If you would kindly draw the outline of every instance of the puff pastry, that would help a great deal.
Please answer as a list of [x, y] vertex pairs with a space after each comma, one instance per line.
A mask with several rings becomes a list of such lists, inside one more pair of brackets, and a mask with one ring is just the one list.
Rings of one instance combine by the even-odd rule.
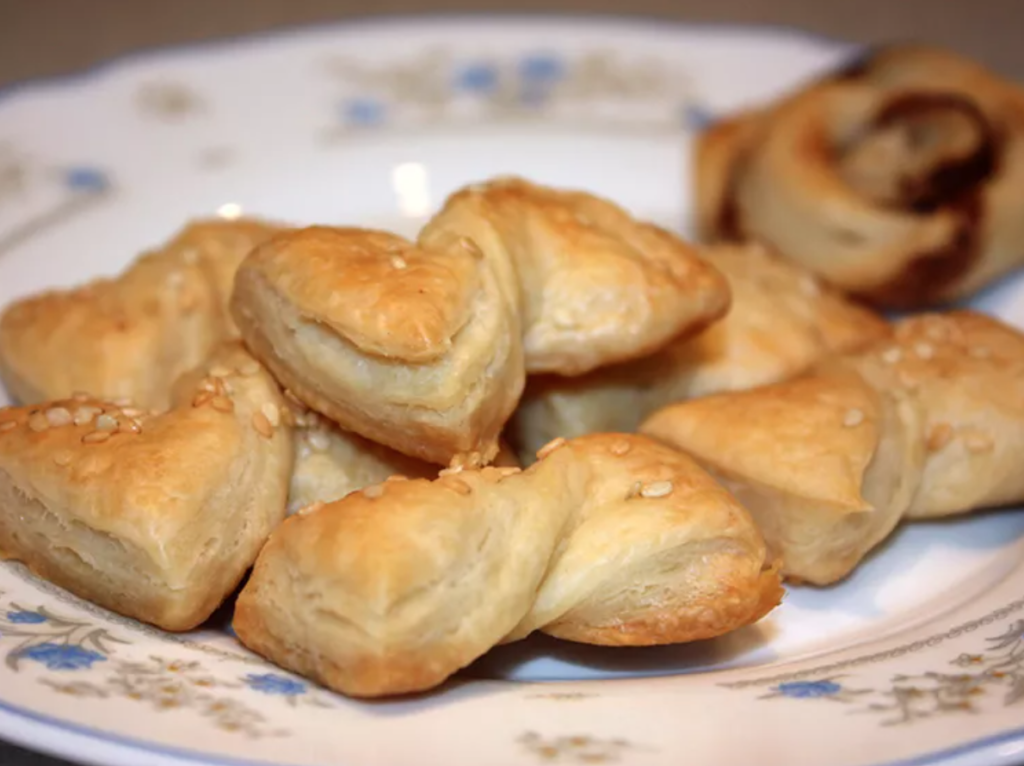
[[528, 381], [527, 388], [511, 423], [512, 435], [524, 460], [551, 438], [577, 436], [594, 432], [633, 431], [647, 414], [672, 402], [725, 391], [746, 389], [793, 377], [827, 354], [848, 352], [867, 346], [890, 333], [888, 324], [874, 313], [844, 298], [800, 266], [787, 262], [757, 243], [743, 246], [720, 246], [703, 249], [702, 256], [728, 278], [733, 304], [727, 316], [694, 338], [683, 337], [646, 359], [606, 368], [578, 378], [536, 377]]
[[291, 429], [280, 421], [284, 401], [275, 380], [237, 344], [218, 348], [209, 363], [182, 379], [173, 393], [174, 408], [160, 416], [84, 396], [29, 407], [0, 409], [0, 556], [23, 561], [33, 572], [97, 604], [168, 630], [185, 631], [203, 622], [237, 586], [273, 528], [284, 518], [293, 454]]
[[220, 342], [238, 336], [227, 310], [235, 272], [243, 257], [277, 228], [256, 220], [200, 221], [189, 226], [159, 250], [142, 256], [118, 278], [97, 280], [80, 288], [47, 292], [12, 304], [0, 318], [0, 374], [13, 397], [24, 404], [69, 397], [75, 392], [87, 391], [103, 399], [130, 398], [142, 407], [165, 409], [169, 404], [169, 388], [178, 377], [203, 362]]
[[419, 691], [434, 687], [498, 643], [516, 639], [538, 629], [569, 640], [608, 645], [644, 645], [694, 640], [719, 635], [757, 620], [778, 603], [781, 593], [778, 575], [767, 558], [762, 538], [741, 506], [684, 455], [637, 435], [600, 435], [549, 445], [531, 469], [493, 468], [447, 471], [435, 482], [390, 480], [326, 506], [316, 506], [288, 519], [270, 539], [238, 601], [234, 621], [235, 632], [248, 647], [277, 663], [349, 695], [371, 697]]
[[443, 464], [453, 460], [488, 463], [497, 452], [499, 435], [519, 399], [528, 370], [580, 374], [596, 367], [648, 353], [672, 337], [717, 319], [729, 306], [726, 280], [677, 238], [660, 229], [635, 221], [614, 205], [582, 193], [559, 192], [512, 179], [476, 186], [455, 194], [413, 243], [383, 232], [319, 227], [282, 235], [250, 254], [239, 271], [233, 301], [234, 316], [249, 347], [301, 401], [347, 429], [417, 459]]
[[784, 255], [812, 269], [840, 288], [892, 307], [933, 305], [971, 294], [1024, 262], [1024, 222], [1018, 212], [1024, 205], [1024, 91], [974, 63], [947, 52], [918, 46], [896, 46], [875, 52], [835, 75], [816, 81], [780, 101], [726, 120], [700, 138], [697, 154], [698, 227], [706, 239], [755, 237], [776, 246]]
[[723, 482], [752, 513], [773, 551], [782, 557], [786, 576], [825, 585], [842, 578], [903, 519], [947, 515], [1024, 501], [1024, 482], [1017, 461], [1024, 443], [1024, 335], [988, 316], [965, 311], [917, 316], [897, 323], [893, 337], [860, 352], [826, 361], [801, 378], [744, 392], [723, 394], [673, 405], [653, 414], [641, 427], [641, 431], [688, 452]]

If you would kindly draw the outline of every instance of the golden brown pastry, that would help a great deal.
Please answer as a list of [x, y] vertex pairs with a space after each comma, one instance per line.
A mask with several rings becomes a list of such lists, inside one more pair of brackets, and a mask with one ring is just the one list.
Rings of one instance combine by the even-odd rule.
[[839, 287], [886, 305], [900, 307], [931, 305], [967, 296], [1024, 263], [1024, 222], [1018, 212], [1024, 205], [1024, 91], [978, 65], [948, 52], [917, 46], [897, 46], [880, 50], [839, 73], [813, 83], [774, 104], [730, 118], [708, 131], [698, 142], [696, 169], [699, 231], [708, 239], [756, 238], [774, 245], [787, 257], [811, 269]]
[[538, 629], [569, 640], [608, 645], [646, 645], [694, 640], [719, 635], [757, 620], [778, 603], [781, 593], [778, 576], [766, 557], [764, 543], [746, 512], [687, 457], [640, 436], [599, 435], [547, 446], [539, 462], [523, 473], [513, 468], [448, 470], [437, 481], [389, 480], [327, 506], [314, 506], [287, 520], [271, 538], [237, 604], [233, 627], [245, 645], [276, 663], [349, 695], [372, 697], [420, 691], [434, 687], [502, 641], [518, 639]]
[[534, 377], [529, 382], [511, 425], [523, 460], [556, 436], [573, 437], [588, 433], [634, 431], [647, 414], [672, 402], [720, 392], [745, 389], [794, 377], [826, 354], [849, 352], [869, 345], [889, 333], [889, 325], [872, 312], [849, 301], [800, 266], [784, 261], [758, 244], [706, 248], [701, 254], [728, 279], [733, 304], [728, 315], [694, 338], [681, 338], [648, 358], [599, 370], [580, 378]]
[[98, 280], [77, 289], [48, 292], [19, 301], [8, 308], [0, 319], [0, 374], [13, 397], [24, 404], [69, 397], [80, 390], [113, 400], [128, 398], [147, 408], [167, 408], [172, 381], [205, 360], [220, 342], [238, 335], [227, 310], [236, 268], [252, 248], [278, 229], [258, 221], [200, 221], [187, 227], [158, 251], [144, 255], [117, 278]]
[[454, 459], [486, 463], [496, 455], [499, 434], [519, 399], [527, 372], [550, 371], [573, 375], [648, 353], [675, 336], [713, 321], [728, 309], [728, 291], [724, 278], [677, 238], [658, 228], [635, 221], [617, 207], [587, 194], [555, 191], [514, 179], [466, 188], [452, 197], [414, 243], [382, 232], [318, 227], [279, 236], [253, 253], [239, 271], [233, 303], [234, 316], [250, 348], [300, 400], [351, 431], [421, 460], [444, 464]]
[[478, 246], [487, 262], [493, 266], [511, 301], [520, 307], [526, 368], [529, 374], [553, 373], [572, 377], [618, 362], [645, 357], [679, 335], [701, 328], [725, 314], [730, 301], [725, 279], [679, 237], [655, 225], [639, 221], [615, 204], [586, 193], [551, 189], [512, 177], [469, 187], [451, 196], [420, 234], [419, 242], [429, 248], [463, 236]]
[[237, 586], [273, 528], [284, 518], [293, 454], [291, 429], [280, 421], [285, 402], [275, 381], [239, 344], [219, 348], [209, 362], [183, 379], [174, 392], [174, 408], [160, 416], [84, 396], [22, 408], [0, 409], [0, 556], [24, 562], [33, 572], [89, 600], [120, 613], [174, 631], [188, 630], [203, 622]]
[[315, 227], [279, 236], [253, 252], [239, 269], [233, 301], [234, 316], [249, 347], [302, 402], [343, 426], [373, 441], [425, 461], [444, 464], [456, 455], [478, 452], [486, 462], [496, 455], [499, 435], [521, 392], [524, 376], [518, 314], [508, 307], [493, 270], [480, 267], [480, 257], [455, 240], [446, 248], [427, 251], [399, 237], [376, 231]]
[[673, 405], [653, 414], [640, 431], [688, 452], [722, 481], [751, 512], [773, 551], [782, 557], [786, 576], [825, 585], [846, 576], [868, 551], [884, 539], [901, 518], [950, 515], [1024, 500], [1024, 482], [1017, 459], [1024, 446], [1024, 335], [985, 315], [962, 311], [918, 316], [897, 323], [893, 340], [880, 341], [868, 350], [824, 362], [802, 378], [744, 392], [723, 394]]

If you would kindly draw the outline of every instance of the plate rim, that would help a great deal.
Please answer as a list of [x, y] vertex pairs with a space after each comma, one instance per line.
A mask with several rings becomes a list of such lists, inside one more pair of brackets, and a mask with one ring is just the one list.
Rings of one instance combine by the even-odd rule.
[[[163, 59], [204, 55], [298, 39], [311, 34], [324, 34], [360, 29], [401, 34], [408, 29], [441, 28], [457, 24], [499, 27], [503, 23], [512, 22], [526, 26], [548, 27], [573, 25], [654, 34], [689, 33], [715, 35], [748, 35], [752, 37], [782, 39], [855, 53], [872, 47], [785, 23], [772, 23], [687, 20], [656, 14], [560, 12], [479, 12], [449, 11], [434, 13], [373, 14], [365, 16], [288, 24], [263, 30], [224, 35], [208, 39], [169, 43], [126, 50], [72, 70], [17, 79], [0, 86], [0, 113], [6, 104], [32, 93], [70, 91], [89, 86], [117, 72]], [[0, 728], [5, 742], [26, 750], [81, 763], [171, 766], [292, 766], [284, 761], [254, 760], [164, 744], [63, 719], [0, 699]], [[1024, 726], [903, 759], [871, 762], [871, 766], [941, 766], [969, 758], [972, 762], [1010, 766], [1016, 754], [987, 753], [992, 749], [1024, 741]], [[75, 747], [80, 741], [89, 745], [88, 752]], [[60, 734], [72, 736], [71, 742]]]

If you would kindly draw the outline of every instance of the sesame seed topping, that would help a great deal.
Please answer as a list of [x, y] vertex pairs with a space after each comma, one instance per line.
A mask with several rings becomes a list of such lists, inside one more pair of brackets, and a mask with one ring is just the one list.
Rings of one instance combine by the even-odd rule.
[[94, 444], [106, 442], [111, 436], [111, 432], [101, 431], [94, 431], [82, 437], [81, 441], [85, 444]]
[[865, 418], [863, 412], [857, 408], [851, 408], [844, 414], [843, 423], [844, 427], [855, 427], [863, 423]]
[[513, 466], [504, 466], [500, 467], [494, 467], [494, 470], [498, 472], [502, 477], [506, 477], [518, 474], [522, 472], [521, 468]]
[[218, 364], [210, 368], [209, 375], [216, 378], [222, 378], [230, 376], [232, 374], [232, 370], [224, 365]]
[[214, 398], [215, 394], [209, 391], [203, 391], [194, 398], [192, 404], [193, 408], [199, 408], [210, 402]]
[[989, 358], [991, 355], [991, 351], [987, 347], [981, 346], [977, 346], [969, 348], [969, 355], [974, 358], [981, 359]]
[[384, 489], [381, 483], [364, 488], [363, 493], [367, 498], [376, 499], [383, 495]]
[[463, 466], [460, 464], [450, 466], [441, 470], [438, 475], [440, 477], [457, 475], [463, 471]]
[[101, 412], [100, 408], [89, 406], [84, 406], [76, 409], [73, 417], [73, 421], [76, 426], [80, 426], [85, 425], [91, 422], [93, 418]]
[[274, 433], [273, 428], [265, 415], [261, 412], [255, 412], [252, 417], [252, 422], [253, 426], [258, 433], [267, 438], [271, 438]]
[[899, 362], [902, 357], [902, 352], [900, 348], [896, 347], [892, 347], [885, 350], [881, 355], [882, 360], [886, 363], [891, 365]]
[[320, 452], [328, 450], [330, 443], [328, 435], [324, 431], [318, 430], [314, 430], [307, 433], [307, 439], [311, 447]]
[[476, 242], [466, 237], [460, 237], [458, 241], [460, 246], [476, 258], [481, 258], [483, 255], [482, 251]]
[[402, 270], [406, 269], [408, 265], [405, 259], [398, 255], [394, 255], [390, 257], [390, 263], [393, 268], [397, 270]]
[[111, 432], [117, 430], [119, 425], [118, 420], [109, 414], [104, 413], [97, 417], [95, 426], [97, 430]]
[[566, 444], [566, 439], [563, 437], [556, 437], [538, 450], [536, 456], [538, 460], [542, 460], [552, 453]]
[[305, 516], [316, 512], [324, 508], [326, 504], [321, 501], [316, 501], [300, 509], [295, 513], [300, 516]]
[[120, 408], [133, 406], [134, 403], [132, 399], [128, 397], [123, 397], [115, 399], [110, 403]]
[[667, 496], [673, 491], [673, 484], [669, 481], [660, 481], [649, 484], [640, 490], [640, 495], [644, 498], [659, 498]]
[[614, 455], [619, 456], [625, 455], [630, 451], [631, 445], [628, 441], [622, 440], [616, 442], [611, 446], [610, 450]]
[[118, 431], [121, 433], [129, 433], [138, 434], [142, 432], [141, 424], [134, 420], [129, 419], [120, 423]]
[[930, 360], [934, 355], [934, 349], [931, 344], [924, 342], [920, 342], [915, 345], [914, 350], [918, 357], [923, 360]]
[[939, 423], [932, 428], [928, 436], [926, 444], [927, 449], [932, 452], [939, 451], [950, 442], [953, 434], [953, 428], [947, 423]]
[[60, 450], [53, 455], [53, 462], [59, 466], [66, 467], [73, 461], [73, 453], [67, 450]]
[[271, 426], [275, 428], [280, 425], [280, 411], [277, 405], [271, 402], [262, 404], [261, 411]]
[[448, 479], [446, 484], [460, 494], [463, 495], [467, 495], [471, 494], [471, 487], [464, 481], [456, 477]]
[[3, 423], [0, 423], [0, 433], [9, 431], [15, 429], [18, 425], [17, 421], [7, 421]]
[[978, 432], [972, 432], [965, 437], [964, 442], [969, 452], [974, 453], [990, 452], [994, 448], [994, 443], [991, 437], [984, 433]]
[[77, 391], [72, 394], [72, 399], [77, 402], [84, 402], [88, 401], [92, 398], [90, 394], [86, 392]]
[[218, 379], [208, 378], [203, 379], [198, 386], [199, 390], [211, 393], [218, 393], [220, 389], [220, 382]]
[[399, 474], [395, 474], [390, 476], [385, 479], [386, 482], [396, 482], [407, 481], [409, 480], [407, 476]]
[[258, 374], [261, 368], [259, 363], [254, 360], [250, 360], [241, 366], [239, 370], [240, 373], [245, 376], [252, 376]]
[[234, 403], [228, 398], [224, 396], [214, 396], [210, 401], [211, 406], [216, 410], [223, 413], [230, 413], [234, 412]]
[[45, 415], [51, 427], [59, 427], [69, 425], [74, 421], [71, 414], [65, 407], [55, 407], [47, 410]]
[[28, 419], [28, 425], [31, 430], [35, 432], [41, 432], [47, 430], [50, 425], [48, 420], [45, 415], [40, 412], [33, 412]]

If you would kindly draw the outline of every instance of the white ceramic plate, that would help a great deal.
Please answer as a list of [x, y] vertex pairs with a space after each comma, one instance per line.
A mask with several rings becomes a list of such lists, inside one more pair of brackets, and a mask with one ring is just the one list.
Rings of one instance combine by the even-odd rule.
[[[1024, 513], [1010, 511], [905, 527], [846, 583], [829, 589], [792, 588], [783, 606], [761, 624], [714, 642], [651, 650], [600, 650], [540, 639], [495, 651], [440, 692], [400, 702], [361, 704], [322, 691], [247, 655], [226, 632], [227, 614], [195, 634], [174, 638], [92, 607], [10, 565], [0, 565], [0, 737], [82, 761], [115, 764], [260, 764], [375, 766], [585, 763], [807, 766], [862, 764], [1007, 764], [1024, 758]], [[713, 115], [775, 93], [847, 56], [842, 46], [783, 32], [594, 21], [422, 20], [342, 26], [135, 58], [71, 80], [18, 87], [0, 97], [0, 304], [32, 291], [118, 271], [141, 249], [159, 241], [193, 215], [250, 213], [303, 222], [342, 222], [386, 226], [408, 233], [456, 186], [495, 174], [511, 173], [606, 194], [644, 216], [685, 228], [690, 132]], [[986, 294], [982, 306], [1016, 323], [1024, 323], [1024, 282], [1013, 280]]]

